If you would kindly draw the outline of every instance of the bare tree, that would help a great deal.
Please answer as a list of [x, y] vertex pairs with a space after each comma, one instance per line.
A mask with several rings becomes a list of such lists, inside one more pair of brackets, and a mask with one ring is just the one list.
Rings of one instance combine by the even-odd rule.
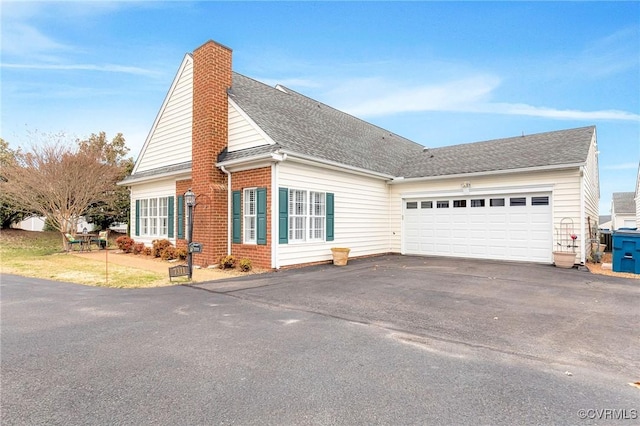
[[101, 202], [108, 202], [115, 194], [114, 190], [116, 181], [122, 175], [119, 167], [104, 160], [101, 153], [96, 150], [80, 149], [80, 145], [71, 143], [63, 134], [44, 135], [44, 140], [39, 146], [34, 145], [30, 151], [16, 153], [15, 161], [3, 167], [2, 174], [3, 178], [0, 184], [0, 197], [10, 200], [23, 211], [34, 212], [46, 217], [54, 227], [60, 230], [63, 243], [67, 248], [65, 233], [75, 231], [75, 224], [79, 217], [83, 215], [89, 206]]

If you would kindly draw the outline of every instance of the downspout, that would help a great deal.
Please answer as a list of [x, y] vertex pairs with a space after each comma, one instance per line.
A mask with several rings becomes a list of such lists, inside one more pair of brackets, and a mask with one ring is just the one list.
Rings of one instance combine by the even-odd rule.
[[586, 221], [585, 204], [585, 195], [584, 172], [585, 174], [584, 166], [580, 166], [580, 230], [580, 238], [582, 242], [581, 252], [581, 256], [580, 261], [583, 266], [586, 262], [586, 247], [587, 241], [585, 235], [585, 225]]
[[279, 199], [279, 166], [281, 162], [286, 161], [287, 157], [287, 153], [283, 153], [280, 158], [274, 157], [274, 162], [272, 166], [271, 185], [272, 200], [271, 211], [271, 226], [272, 232], [271, 243], [272, 247], [271, 251], [272, 261], [271, 261], [273, 269], [280, 270], [279, 247], [279, 217], [278, 213]]
[[233, 218], [232, 217], [232, 190], [231, 173], [227, 170], [226, 170], [224, 166], [220, 166], [221, 171], [225, 173], [228, 179], [227, 186], [228, 193], [227, 196], [228, 200], [227, 223], [228, 227], [227, 232], [227, 254], [231, 256], [231, 244], [232, 238], [231, 240]]

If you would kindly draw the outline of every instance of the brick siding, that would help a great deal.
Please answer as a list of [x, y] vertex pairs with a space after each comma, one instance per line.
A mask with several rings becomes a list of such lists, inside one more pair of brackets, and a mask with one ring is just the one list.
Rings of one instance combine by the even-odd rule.
[[[232, 173], [232, 190], [237, 191], [241, 191], [247, 188], [267, 188], [267, 198], [266, 221], [267, 241], [267, 245], [245, 244], [232, 243], [232, 253], [237, 259], [246, 258], [251, 260], [253, 266], [261, 268], [271, 268], [271, 246], [272, 242], [271, 227], [272, 214], [271, 207], [272, 194], [271, 187], [271, 167], [267, 167], [256, 169]], [[242, 203], [244, 205], [244, 193]], [[241, 210], [241, 216], [245, 213]]]
[[203, 244], [203, 253], [194, 255], [194, 264], [202, 266], [206, 266], [217, 263], [221, 256], [227, 254], [228, 242], [228, 217], [227, 176], [215, 166], [218, 155], [228, 144], [228, 102], [227, 91], [232, 85], [232, 51], [210, 40], [193, 52], [194, 67], [193, 72], [193, 113], [192, 136], [192, 190], [197, 196], [197, 206], [194, 212], [194, 225], [193, 240]]

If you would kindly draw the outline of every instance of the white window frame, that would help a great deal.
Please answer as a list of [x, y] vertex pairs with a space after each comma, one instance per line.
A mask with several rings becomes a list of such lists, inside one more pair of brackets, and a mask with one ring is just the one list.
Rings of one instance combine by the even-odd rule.
[[243, 203], [242, 207], [243, 219], [243, 242], [246, 244], [257, 244], [257, 188], [245, 188], [243, 191]]
[[155, 197], [153, 198], [140, 199], [140, 216], [139, 220], [140, 224], [140, 236], [162, 237], [167, 238], [168, 236], [168, 218], [169, 214], [168, 209], [168, 197]]
[[288, 221], [289, 225], [288, 234], [288, 241], [291, 243], [316, 242], [326, 240], [326, 192], [290, 188], [288, 194]]

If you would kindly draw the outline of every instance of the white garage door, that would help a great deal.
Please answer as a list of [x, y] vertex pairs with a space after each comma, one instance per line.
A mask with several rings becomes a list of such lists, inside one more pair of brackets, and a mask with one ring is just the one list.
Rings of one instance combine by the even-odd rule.
[[404, 250], [405, 254], [432, 255], [551, 263], [553, 242], [551, 203], [551, 193], [518, 194], [410, 199], [403, 200], [404, 219], [403, 236]]

